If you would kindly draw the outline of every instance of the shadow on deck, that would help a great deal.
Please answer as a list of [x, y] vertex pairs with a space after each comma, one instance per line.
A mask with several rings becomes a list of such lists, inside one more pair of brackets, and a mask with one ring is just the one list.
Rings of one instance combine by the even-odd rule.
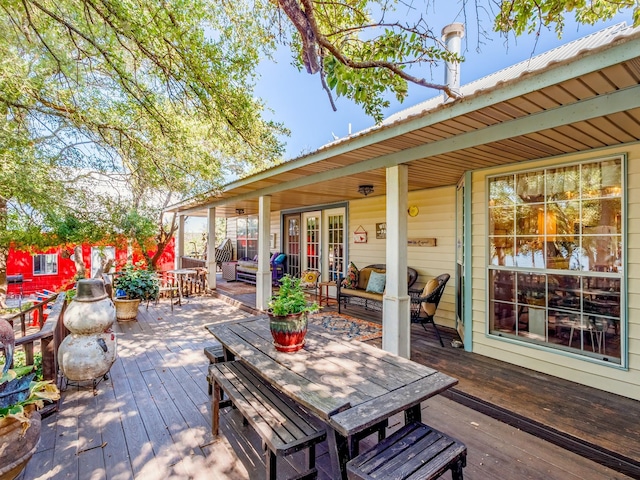
[[[640, 424], [640, 402], [487, 357], [451, 347], [452, 340], [460, 338], [455, 330], [439, 326], [446, 348], [440, 347], [430, 325], [425, 331], [420, 325], [412, 325], [411, 358], [416, 361], [459, 379], [459, 384], [443, 394], [449, 399], [613, 469], [636, 478], [640, 478], [640, 444], [635, 426]], [[380, 313], [353, 306], [344, 311], [352, 316], [380, 323]], [[234, 282], [219, 284], [219, 291], [232, 298], [236, 295], [233, 288], [245, 288]], [[246, 291], [242, 300], [255, 307], [255, 295], [251, 298]], [[368, 342], [380, 347], [381, 339]], [[334, 305], [323, 310], [335, 311]]]
[[[63, 394], [59, 411], [43, 420], [41, 444], [20, 479], [103, 478], [134, 479], [194, 479], [243, 480], [264, 478], [265, 466], [259, 437], [243, 423], [236, 410], [226, 409], [221, 418], [221, 435], [216, 439], [211, 436], [211, 399], [207, 392], [207, 362], [202, 350], [213, 341], [203, 327], [208, 324], [238, 319], [252, 315], [213, 295], [188, 298], [184, 305], [171, 311], [167, 299], [147, 308], [140, 306], [137, 322], [117, 322], [114, 328], [118, 335], [118, 359], [112, 367], [109, 380], [101, 382], [94, 393], [90, 387], [69, 387]], [[464, 472], [467, 480], [493, 480], [497, 478], [568, 479], [598, 479], [627, 478], [609, 468], [504, 423], [460, 403], [460, 396], [473, 395], [508, 411], [524, 410], [528, 418], [546, 417], [560, 431], [563, 422], [573, 426], [576, 435], [598, 431], [597, 449], [605, 450], [618, 441], [637, 461], [638, 438], [630, 435], [638, 424], [638, 405], [617, 397], [587, 390], [580, 386], [500, 363], [450, 347], [442, 349], [431, 334], [416, 325], [412, 327], [413, 359], [435, 367], [460, 379], [452, 400], [441, 395], [422, 404], [424, 422], [463, 441], [468, 447], [468, 464]], [[331, 479], [325, 444], [320, 444], [317, 463], [320, 479]], [[599, 402], [609, 400], [608, 410], [604, 411], [595, 403], [586, 420], [577, 405], [586, 402]], [[295, 473], [291, 463], [280, 462], [279, 468], [286, 475]], [[541, 401], [538, 389], [543, 390], [553, 409]], [[614, 427], [622, 422], [629, 426], [617, 432]], [[391, 420], [390, 429], [398, 428], [400, 420]], [[536, 379], [544, 388], [526, 385]], [[590, 429], [581, 425], [586, 421], [594, 423]], [[348, 314], [360, 316], [353, 308]]]

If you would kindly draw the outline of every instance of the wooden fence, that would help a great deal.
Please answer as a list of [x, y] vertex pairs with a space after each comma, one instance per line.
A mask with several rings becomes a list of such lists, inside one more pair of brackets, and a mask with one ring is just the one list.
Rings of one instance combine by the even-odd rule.
[[[22, 337], [16, 338], [16, 350], [21, 346], [25, 352], [25, 364], [30, 365], [34, 363], [34, 354], [37, 349], [42, 355], [43, 379], [57, 381], [58, 366], [57, 361], [57, 350], [66, 333], [63, 321], [64, 312], [66, 308], [65, 293], [60, 293], [44, 300], [8, 319], [12, 326], [19, 318], [21, 325]], [[26, 334], [28, 323], [36, 310], [38, 314], [38, 319], [40, 330], [34, 333]], [[51, 310], [44, 321], [44, 311], [49, 303], [53, 303]]]

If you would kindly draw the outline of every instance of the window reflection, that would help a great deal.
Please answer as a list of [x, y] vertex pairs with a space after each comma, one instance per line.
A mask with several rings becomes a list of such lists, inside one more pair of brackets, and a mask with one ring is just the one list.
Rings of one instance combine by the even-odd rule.
[[520, 339], [619, 363], [621, 358], [621, 291], [623, 258], [622, 197], [622, 161], [618, 158], [496, 177], [489, 180], [488, 238], [489, 254], [489, 327], [491, 334], [515, 336]]

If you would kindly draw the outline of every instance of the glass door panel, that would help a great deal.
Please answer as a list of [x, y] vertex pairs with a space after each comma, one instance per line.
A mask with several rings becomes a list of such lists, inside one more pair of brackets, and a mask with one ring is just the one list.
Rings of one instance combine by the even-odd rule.
[[298, 277], [300, 273], [300, 225], [301, 219], [299, 214], [293, 215], [286, 215], [284, 219], [285, 239], [284, 246], [287, 257], [287, 273], [292, 276]]

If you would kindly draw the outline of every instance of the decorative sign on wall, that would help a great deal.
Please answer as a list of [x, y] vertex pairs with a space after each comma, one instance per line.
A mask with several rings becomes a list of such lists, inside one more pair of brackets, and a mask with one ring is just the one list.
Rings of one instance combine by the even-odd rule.
[[377, 223], [376, 226], [376, 239], [386, 239], [386, 223]]
[[432, 247], [436, 247], [436, 238], [418, 238], [414, 239], [408, 239], [408, 246]]
[[354, 243], [367, 243], [367, 233], [361, 225], [354, 231]]

